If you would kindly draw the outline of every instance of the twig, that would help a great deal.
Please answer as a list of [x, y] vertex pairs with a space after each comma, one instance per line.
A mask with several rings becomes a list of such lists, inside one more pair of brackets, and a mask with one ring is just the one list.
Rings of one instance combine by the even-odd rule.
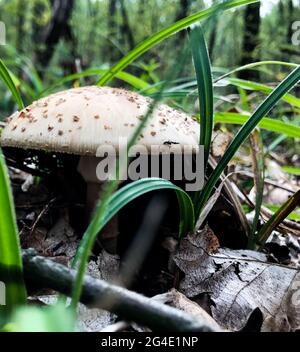
[[[283, 230], [292, 232], [294, 235], [299, 237], [300, 225], [298, 222], [287, 219], [284, 219], [280, 225], [279, 224], [279, 228]], [[243, 190], [239, 189], [237, 185], [233, 183], [232, 184], [232, 185], [237, 194], [241, 200], [247, 203], [251, 208], [255, 208], [254, 204]], [[261, 208], [261, 214], [262, 218], [269, 220], [274, 214], [271, 210], [263, 206]]]
[[[292, 194], [296, 191], [288, 188], [285, 186], [279, 184], [269, 179], [265, 178], [265, 183], [275, 187], [286, 191]], [[254, 178], [254, 174], [253, 172], [243, 171], [243, 173], [242, 175], [247, 177], [248, 178]]]
[[[93, 308], [106, 309], [115, 314], [128, 321], [132, 321], [149, 327], [153, 330], [160, 331], [194, 331], [202, 332], [215, 331], [215, 329], [204, 322], [189, 315], [177, 309], [156, 302], [139, 294], [117, 286], [108, 283], [102, 280], [95, 279], [89, 276], [85, 276], [81, 298], [81, 302]], [[35, 286], [53, 289], [67, 295], [70, 295], [75, 279], [75, 271], [41, 256], [37, 256], [34, 250], [23, 250], [23, 255], [24, 273], [26, 282], [35, 284]], [[112, 300], [115, 305], [110, 305]]]
[[42, 217], [49, 209], [51, 205], [55, 202], [57, 198], [52, 198], [54, 199], [50, 200], [42, 210], [30, 228], [30, 232], [29, 236], [31, 236], [35, 229], [38, 223]]
[[[221, 181], [224, 182], [224, 188], [229, 198], [235, 212], [238, 217], [247, 237], [249, 237], [250, 231], [249, 225], [244, 212], [242, 208], [242, 206], [237, 195], [236, 195], [234, 191], [231, 183], [230, 180], [229, 181], [223, 173], [221, 176]], [[212, 157], [209, 157], [209, 162], [212, 168], [214, 169], [217, 165], [217, 161]]]

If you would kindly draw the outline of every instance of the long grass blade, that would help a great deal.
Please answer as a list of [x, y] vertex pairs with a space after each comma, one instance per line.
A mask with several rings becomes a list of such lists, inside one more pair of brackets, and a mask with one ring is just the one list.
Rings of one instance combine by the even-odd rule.
[[142, 179], [134, 182], [122, 188], [113, 195], [109, 203], [106, 218], [109, 219], [105, 222], [107, 222], [122, 208], [127, 204], [138, 197], [144, 194], [156, 190], [169, 189], [175, 191], [177, 196], [180, 210], [179, 237], [181, 238], [193, 229], [194, 223], [194, 216], [193, 205], [191, 199], [187, 193], [183, 190], [175, 185], [171, 182], [163, 179], [155, 178], [151, 178], [149, 179]]
[[214, 98], [210, 59], [204, 35], [200, 25], [197, 25], [192, 28], [189, 35], [193, 59], [197, 80], [198, 92], [200, 111], [200, 145], [204, 145], [204, 167], [206, 167], [209, 156], [214, 122], [213, 100]]
[[[131, 183], [114, 193], [107, 203], [106, 210], [102, 217], [94, 217], [91, 222], [84, 236], [81, 248], [85, 248], [87, 244], [88, 238], [92, 237], [100, 232], [103, 227], [125, 206], [135, 199], [146, 193], [157, 190], [168, 189], [176, 191], [181, 217], [180, 215], [179, 232], [179, 237], [183, 237], [188, 232], [192, 230], [194, 225], [194, 214], [193, 205], [191, 199], [187, 193], [169, 181], [158, 178], [148, 178], [146, 179], [142, 179]], [[79, 249], [76, 255], [73, 265], [78, 263], [82, 253]]]
[[216, 83], [225, 78], [229, 76], [242, 71], [256, 69], [261, 66], [268, 65], [284, 66], [286, 67], [295, 68], [299, 65], [293, 63], [281, 61], [274, 61], [268, 60], [270, 61], [263, 61], [255, 62], [241, 66], [228, 72], [227, 73], [220, 76], [218, 78], [214, 80], [214, 83]]
[[[259, 122], [258, 127], [273, 132], [285, 135], [292, 138], [300, 139], [300, 127], [296, 125], [282, 121], [273, 119], [271, 118], [265, 117]], [[247, 122], [250, 116], [251, 115], [237, 113], [224, 112], [220, 113], [215, 113], [215, 122], [217, 123], [236, 124], [241, 125]]]
[[300, 168], [289, 166], [283, 166], [281, 169], [285, 172], [289, 174], [295, 175], [296, 176], [300, 176]]
[[[260, 83], [249, 81], [244, 80], [236, 78], [228, 78], [225, 80], [227, 80], [229, 84], [249, 90], [261, 92], [266, 94], [270, 94], [273, 90], [274, 89], [266, 85]], [[294, 96], [287, 94], [286, 95], [282, 97], [282, 100], [289, 104], [298, 108], [300, 108], [300, 99]]]
[[0, 277], [1, 285], [0, 290], [3, 290], [3, 284], [5, 285], [4, 290], [0, 292], [1, 298], [5, 291], [5, 295], [6, 301], [4, 306], [0, 304], [0, 312], [10, 310], [17, 305], [21, 305], [26, 303], [26, 290], [23, 282], [22, 263], [20, 245], [16, 222], [16, 218], [14, 210], [14, 206], [12, 194], [10, 186], [8, 172], [5, 164], [4, 157], [0, 148]]
[[286, 219], [289, 214], [293, 212], [296, 207], [300, 205], [300, 190], [293, 195], [293, 196], [289, 198], [287, 202], [280, 207], [269, 220], [261, 229], [258, 234], [258, 242], [260, 246], [261, 247], [262, 247], [272, 233], [281, 222], [285, 219]]
[[15, 100], [18, 105], [19, 109], [23, 109], [24, 107], [24, 105], [22, 99], [18, 90], [10, 73], [8, 69], [5, 65], [1, 59], [0, 60], [0, 77], [3, 81], [4, 83], [10, 91]]
[[[41, 96], [49, 95], [48, 94], [64, 84], [78, 79], [84, 77], [99, 76], [97, 75], [105, 73], [109, 70], [105, 69], [91, 69], [85, 71], [67, 76], [57, 81], [49, 87], [41, 92], [40, 95]], [[117, 78], [129, 84], [134, 88], [138, 90], [148, 90], [149, 85], [146, 81], [131, 74], [123, 71], [116, 74], [116, 78]], [[154, 89], [150, 89], [150, 93], [156, 90]]]
[[225, 169], [227, 165], [239, 148], [245, 141], [253, 130], [259, 123], [262, 119], [277, 103], [289, 90], [299, 82], [300, 78], [300, 66], [298, 66], [277, 88], [273, 90], [271, 94], [267, 97], [263, 103], [259, 105], [259, 106], [248, 120], [242, 127], [233, 140], [226, 151], [211, 175], [201, 193], [201, 198], [196, 206], [196, 218], [198, 218], [204, 205], [205, 205], [211, 194], [220, 176]]
[[[300, 209], [296, 208], [296, 210], [290, 213], [287, 217], [287, 219], [296, 221], [300, 221], [300, 213], [299, 211]], [[273, 205], [267, 204], [266, 204], [263, 206], [275, 213], [277, 211], [280, 209], [280, 206]]]

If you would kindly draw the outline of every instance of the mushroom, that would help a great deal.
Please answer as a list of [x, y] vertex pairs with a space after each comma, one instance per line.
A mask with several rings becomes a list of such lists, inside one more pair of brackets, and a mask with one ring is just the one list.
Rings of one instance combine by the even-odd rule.
[[[12, 115], [2, 132], [0, 142], [2, 146], [41, 150], [55, 152], [80, 155], [78, 170], [87, 184], [87, 206], [90, 212], [94, 206], [104, 181], [97, 180], [96, 167], [99, 160], [96, 156], [98, 147], [104, 144], [113, 146], [118, 151], [120, 138], [130, 139], [133, 133], [148, 110], [151, 100], [138, 94], [121, 89], [106, 87], [87, 86], [59, 92], [34, 102], [23, 110]], [[139, 139], [138, 144], [149, 148], [153, 145], [171, 144], [190, 145], [197, 146], [199, 139], [199, 124], [187, 115], [162, 104], [157, 106], [148, 124]]]

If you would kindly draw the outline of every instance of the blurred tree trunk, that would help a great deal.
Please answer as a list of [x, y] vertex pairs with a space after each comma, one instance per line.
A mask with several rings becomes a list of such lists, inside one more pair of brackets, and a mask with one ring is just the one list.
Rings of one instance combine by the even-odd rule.
[[[48, 65], [54, 53], [56, 46], [61, 38], [65, 37], [68, 41], [72, 41], [73, 39], [71, 28], [69, 24], [69, 20], [71, 16], [72, 11], [74, 7], [74, 0], [51, 0], [52, 13], [51, 18], [47, 26], [43, 27], [41, 33], [40, 30], [42, 28], [37, 28], [34, 32], [34, 36], [37, 36], [39, 41], [44, 44], [42, 48], [38, 46], [35, 56], [35, 60], [39, 67], [40, 68], [46, 68]], [[36, 13], [40, 9], [36, 8]]]
[[28, 2], [27, 0], [18, 0], [17, 7], [17, 32], [16, 45], [16, 49], [21, 53], [23, 53], [24, 49], [23, 47], [25, 34], [25, 29], [24, 27], [25, 23], [26, 13]]
[[[208, 48], [211, 59], [213, 57], [213, 53], [216, 41], [217, 32], [218, 24], [218, 18], [219, 18], [218, 14], [212, 17], [210, 21], [210, 28], [211, 26], [210, 36], [208, 42]], [[212, 2], [213, 5], [217, 2], [214, 0]]]
[[[298, 20], [296, 13], [296, 9], [294, 6], [293, 0], [288, 0], [287, 7], [287, 21], [288, 25], [287, 36], [287, 42], [289, 46], [285, 52], [287, 55], [286, 61], [294, 61], [294, 57], [298, 60], [300, 52], [297, 47], [293, 45], [292, 41], [292, 37], [294, 33], [293, 26], [292, 28], [294, 21]], [[295, 91], [298, 97], [299, 96], [300, 90], [300, 89], [299, 85], [296, 85], [295, 90]], [[299, 4], [300, 6], [300, 1]]]
[[280, 35], [283, 30], [285, 33], [285, 28], [283, 28], [283, 23], [285, 23], [286, 19], [285, 12], [286, 14], [285, 7], [282, 0], [279, 0], [277, 13], [276, 24], [277, 30]]
[[177, 21], [187, 16], [188, 14], [191, 3], [191, 0], [180, 0], [179, 3], [179, 5], [176, 17], [176, 21]]
[[211, 33], [210, 34], [209, 42], [208, 43], [208, 47], [211, 59], [213, 56], [214, 48], [215, 48], [217, 32], [218, 24], [218, 17], [216, 16], [213, 20]]
[[107, 59], [109, 62], [113, 62], [117, 60], [119, 57], [119, 52], [114, 44], [117, 38], [118, 32], [118, 28], [116, 16], [117, 14], [117, 0], [111, 0], [109, 1], [108, 14], [108, 19], [107, 23], [109, 36], [108, 48], [107, 53]]
[[[284, 32], [285, 34], [286, 32], [286, 41], [283, 42], [279, 47], [279, 49], [282, 54], [282, 60], [285, 61], [293, 61], [292, 55], [293, 56], [299, 57], [300, 53], [300, 50], [298, 50], [298, 47], [293, 45], [292, 41], [292, 37], [294, 33], [292, 26], [293, 22], [297, 20], [297, 16], [295, 16], [295, 9], [294, 4], [292, 0], [288, 0], [287, 4], [286, 2], [286, 8], [280, 0], [279, 7], [279, 11], [282, 15], [281, 16], [281, 23], [287, 23], [287, 27], [283, 28]], [[300, 6], [300, 1], [299, 4]]]
[[40, 32], [42, 28], [42, 26], [39, 20], [42, 16], [44, 11], [45, 10], [44, 5], [37, 1], [34, 1], [33, 3], [32, 16], [33, 17], [32, 24], [32, 40], [33, 44], [36, 44], [38, 39], [40, 38]]
[[135, 42], [134, 37], [129, 21], [127, 10], [125, 5], [124, 0], [119, 0], [120, 2], [120, 6], [122, 18], [121, 33], [122, 42], [123, 46], [122, 44], [123, 49], [127, 38], [127, 42], [130, 50], [134, 48], [135, 46]]
[[146, 0], [139, 0], [138, 13], [138, 18], [143, 19], [145, 15], [146, 11], [145, 12], [146, 8]]
[[42, 37], [41, 33], [43, 32], [44, 27], [42, 23], [41, 18], [43, 18], [43, 15], [46, 10], [46, 8], [45, 4], [44, 4], [39, 1], [34, 1], [33, 4], [33, 8], [32, 13], [33, 11], [32, 30], [32, 38], [33, 56], [33, 60], [38, 66], [37, 57], [37, 53], [42, 50], [42, 43], [41, 39]]
[[[244, 18], [245, 27], [244, 30], [241, 65], [245, 65], [252, 62], [259, 60], [259, 37], [261, 20], [260, 15], [260, 3], [255, 3], [247, 6], [245, 11]], [[254, 70], [240, 71], [240, 77], [244, 79], [256, 80], [259, 79], [259, 72]]]
[[[177, 21], [188, 16], [191, 4], [193, 0], [180, 0], [179, 3], [177, 12], [176, 16], [175, 21]], [[177, 33], [176, 38], [177, 43], [180, 44], [186, 36], [186, 31], [179, 31], [181, 32]]]
[[293, 23], [295, 20], [295, 16], [293, 0], [288, 0], [287, 7], [287, 22], [288, 26], [287, 37], [287, 43], [292, 44], [293, 29], [292, 28]]

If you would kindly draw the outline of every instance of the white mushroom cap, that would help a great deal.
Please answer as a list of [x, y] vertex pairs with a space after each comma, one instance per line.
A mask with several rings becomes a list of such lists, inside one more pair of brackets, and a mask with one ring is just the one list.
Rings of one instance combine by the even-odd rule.
[[[7, 126], [3, 129], [0, 139], [1, 146], [7, 146], [43, 150], [81, 155], [88, 155], [95, 156], [98, 147], [104, 144], [111, 145], [118, 149], [120, 136], [129, 140], [139, 123], [148, 110], [151, 100], [138, 94], [115, 88], [90, 86], [86, 87], [71, 89], [54, 94], [35, 102], [20, 112], [17, 112], [10, 117]], [[165, 105], [158, 105], [139, 139], [138, 144], [143, 145], [149, 148], [153, 145], [159, 145], [172, 143], [195, 146], [199, 144], [199, 124], [186, 114], [173, 109]]]

